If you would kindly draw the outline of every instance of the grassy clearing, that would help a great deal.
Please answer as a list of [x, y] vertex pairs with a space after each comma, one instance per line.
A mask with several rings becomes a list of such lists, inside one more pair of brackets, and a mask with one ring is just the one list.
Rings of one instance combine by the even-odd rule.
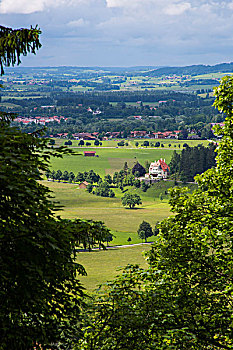
[[144, 220], [149, 222], [153, 227], [157, 221], [160, 221], [170, 215], [170, 211], [167, 198], [161, 202], [157, 197], [153, 198], [154, 195], [152, 191], [151, 196], [140, 193], [143, 205], [136, 209], [127, 209], [122, 206], [121, 201], [122, 194], [119, 189], [115, 190], [116, 194], [116, 198], [109, 198], [99, 197], [88, 193], [84, 190], [77, 189], [77, 185], [65, 183], [50, 182], [46, 182], [46, 185], [54, 192], [55, 200], [60, 202], [64, 207], [63, 211], [57, 212], [61, 217], [71, 219], [78, 218], [98, 220], [103, 221], [116, 237], [111, 243], [111, 245], [118, 245], [127, 244], [128, 236], [132, 239], [131, 243], [141, 243], [141, 242], [136, 233], [139, 225]]
[[146, 161], [152, 162], [156, 159], [165, 158], [167, 163], [170, 161], [173, 151], [174, 150], [168, 149], [145, 149], [147, 148], [140, 149], [106, 148], [96, 148], [96, 154], [100, 157], [84, 157], [84, 151], [91, 148], [83, 148], [81, 149], [74, 149], [81, 155], [73, 156], [64, 156], [63, 159], [57, 158], [51, 160], [51, 168], [55, 170], [59, 169], [62, 171], [66, 170], [69, 171], [73, 171], [74, 173], [88, 171], [92, 169], [96, 172], [101, 176], [108, 174], [112, 174], [116, 171], [118, 171], [122, 169], [125, 162], [128, 162], [129, 167], [132, 167], [136, 161], [144, 165]]
[[139, 267], [145, 268], [148, 266], [144, 257], [142, 254], [150, 249], [150, 245], [141, 245], [139, 246], [135, 246], [124, 248], [109, 249], [105, 251], [101, 251], [83, 252], [79, 253], [77, 258], [77, 262], [83, 265], [87, 272], [87, 276], [79, 276], [79, 278], [86, 289], [91, 292], [98, 287], [98, 285], [105, 283], [107, 281], [111, 280], [115, 277], [121, 273], [116, 270], [120, 267], [124, 267], [128, 264], [137, 264], [141, 266]]
[[[142, 205], [135, 209], [128, 209], [123, 207], [121, 203], [122, 192], [118, 189], [113, 189], [116, 194], [116, 198], [109, 198], [99, 197], [88, 193], [84, 190], [77, 189], [77, 185], [65, 183], [49, 182], [45, 182], [54, 193], [55, 200], [60, 202], [64, 209], [58, 213], [62, 217], [72, 219], [78, 218], [98, 220], [103, 221], [111, 230], [115, 237], [111, 243], [111, 245], [118, 245], [127, 244], [127, 240], [130, 236], [132, 245], [133, 244], [142, 242], [138, 237], [137, 230], [141, 222], [144, 220], [150, 223], [154, 227], [157, 221], [160, 221], [167, 217], [171, 214], [166, 193], [169, 188], [175, 184], [172, 182], [161, 182], [151, 187], [145, 194], [141, 189], [137, 190], [128, 189], [132, 192], [134, 191], [140, 195], [142, 199]], [[195, 187], [195, 185], [190, 184], [189, 186], [192, 191]], [[161, 193], [163, 197], [163, 200], [158, 199]]]

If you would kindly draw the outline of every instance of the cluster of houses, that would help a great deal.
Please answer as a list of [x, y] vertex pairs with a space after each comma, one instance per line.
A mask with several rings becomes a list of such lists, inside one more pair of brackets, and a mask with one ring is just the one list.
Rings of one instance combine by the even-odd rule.
[[89, 106], [87, 110], [87, 111], [92, 113], [93, 115], [97, 115], [102, 113], [102, 111], [100, 111], [97, 107], [96, 111], [92, 110]]
[[16, 122], [17, 122], [25, 124], [30, 124], [32, 123], [44, 125], [51, 122], [55, 122], [60, 123], [62, 119], [63, 120], [66, 121], [68, 118], [61, 116], [57, 116], [39, 117], [41, 116], [35, 117], [23, 117], [19, 116], [13, 120]]
[[146, 131], [131, 131], [131, 137], [136, 138], [147, 138], [164, 139], [178, 139], [179, 133], [181, 133], [181, 130], [177, 130], [175, 131], [171, 131], [159, 132], [149, 133]]

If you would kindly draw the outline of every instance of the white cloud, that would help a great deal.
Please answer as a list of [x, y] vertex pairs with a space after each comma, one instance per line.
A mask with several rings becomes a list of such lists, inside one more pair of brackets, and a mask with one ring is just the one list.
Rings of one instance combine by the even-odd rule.
[[65, 5], [66, 6], [73, 6], [86, 1], [84, 0], [1, 0], [0, 5], [0, 13], [5, 14], [11, 13], [22, 14], [30, 14], [36, 12], [40, 12], [50, 7], [57, 7]]
[[190, 9], [191, 9], [191, 4], [186, 2], [185, 3], [181, 3], [173, 4], [170, 5], [164, 9], [164, 13], [168, 15], [180, 15], [184, 13], [186, 11]]
[[79, 19], [68, 22], [67, 25], [70, 27], [83, 27], [89, 24], [89, 21], [84, 20], [83, 18], [79, 18]]
[[[231, 33], [233, 32], [233, 0], [0, 0], [0, 6], [1, 22], [10, 27], [30, 27], [30, 24], [38, 23], [42, 31], [43, 47], [39, 54], [45, 58], [51, 56], [56, 62], [60, 60], [62, 65], [72, 63], [71, 58], [78, 64], [86, 64], [85, 57], [89, 64], [101, 64], [101, 56], [104, 64], [115, 64], [119, 62], [131, 65], [138, 64], [173, 64], [174, 62], [195, 63], [196, 57], [203, 57], [203, 62], [200, 58], [197, 63], [207, 63], [209, 54], [209, 59], [215, 60], [227, 53], [226, 60], [233, 61], [233, 41]], [[60, 55], [61, 50], [60, 41], [65, 46]], [[76, 56], [70, 52], [77, 52]], [[34, 56], [32, 60], [36, 64]]]
[[18, 13], [27, 14], [38, 11], [42, 11], [43, 10], [45, 5], [45, 1], [43, 0], [2, 0], [0, 4], [0, 13], [5, 13], [3, 14], [10, 13]]
[[228, 5], [228, 6], [232, 11], [233, 9], [233, 2], [230, 2]]
[[107, 6], [107, 7], [111, 8], [112, 7], [128, 7], [135, 6], [136, 3], [140, 1], [138, 0], [106, 0]]

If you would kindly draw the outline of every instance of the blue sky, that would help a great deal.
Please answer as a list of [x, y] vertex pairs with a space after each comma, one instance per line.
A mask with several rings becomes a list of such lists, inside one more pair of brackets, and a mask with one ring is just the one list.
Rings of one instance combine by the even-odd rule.
[[23, 58], [23, 66], [57, 66], [62, 65], [85, 66], [125, 66], [148, 65], [159, 66], [168, 65], [213, 64], [233, 61], [233, 1], [199, 0], [0, 0], [0, 11], [1, 25], [17, 28], [38, 24], [42, 31], [41, 40], [43, 47], [36, 56]]

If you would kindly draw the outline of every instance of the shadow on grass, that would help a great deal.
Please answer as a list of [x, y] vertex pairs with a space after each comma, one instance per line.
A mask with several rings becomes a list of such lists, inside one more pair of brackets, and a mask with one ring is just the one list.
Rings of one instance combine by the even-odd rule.
[[112, 246], [108, 246], [108, 248], [106, 245], [106, 249], [92, 248], [91, 250], [87, 249], [80, 248], [76, 249], [76, 252], [80, 253], [81, 252], [87, 252], [91, 253], [96, 252], [94, 253], [98, 252], [101, 252], [109, 250], [109, 249], [114, 250], [119, 250], [119, 248], [117, 247]]
[[124, 209], [133, 211], [138, 210], [145, 209], [145, 207], [135, 208], [131, 208], [127, 207]]

